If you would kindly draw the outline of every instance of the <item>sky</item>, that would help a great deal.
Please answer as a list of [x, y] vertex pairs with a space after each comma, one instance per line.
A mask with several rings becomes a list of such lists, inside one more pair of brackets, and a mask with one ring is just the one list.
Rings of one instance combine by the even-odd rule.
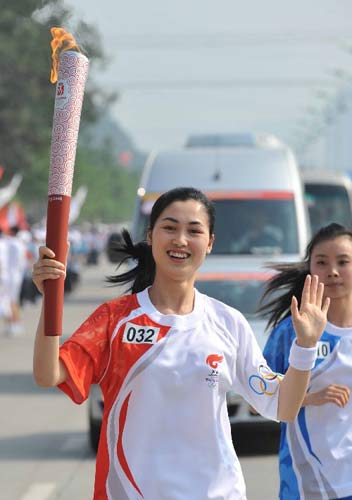
[[290, 145], [298, 148], [306, 134], [315, 113], [331, 101], [344, 83], [348, 72], [352, 73], [352, 2], [348, 0], [266, 0], [178, 0], [174, 2], [167, 0], [127, 0], [65, 0], [66, 5], [72, 7], [74, 16], [94, 25], [100, 33], [104, 50], [108, 58], [107, 69], [89, 75], [108, 90], [118, 90], [120, 98], [111, 109], [111, 114], [132, 138], [138, 148], [147, 151], [172, 148], [182, 146], [190, 134], [210, 132], [243, 132], [272, 133]]

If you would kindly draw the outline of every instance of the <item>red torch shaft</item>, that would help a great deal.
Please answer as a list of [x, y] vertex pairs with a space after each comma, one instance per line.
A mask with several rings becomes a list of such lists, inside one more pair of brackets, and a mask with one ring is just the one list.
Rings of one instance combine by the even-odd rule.
[[[80, 53], [69, 51], [61, 53], [58, 68], [58, 78], [56, 90], [51, 149], [51, 157], [49, 179], [46, 244], [55, 254], [55, 259], [65, 264], [67, 251], [68, 227], [73, 175], [81, 110], [86, 79], [88, 71], [88, 59]], [[62, 335], [62, 329], [64, 294], [64, 279], [60, 278], [56, 280], [47, 280], [44, 285], [44, 333], [48, 336], [55, 336]]]
[[[53, 250], [55, 254], [55, 259], [65, 264], [67, 249], [68, 225], [70, 206], [70, 196], [48, 196], [47, 218], [46, 241], [46, 246]], [[55, 336], [63, 334], [62, 333], [64, 294], [64, 278], [60, 278], [56, 280], [49, 280], [45, 281], [44, 314], [45, 335], [50, 336]]]

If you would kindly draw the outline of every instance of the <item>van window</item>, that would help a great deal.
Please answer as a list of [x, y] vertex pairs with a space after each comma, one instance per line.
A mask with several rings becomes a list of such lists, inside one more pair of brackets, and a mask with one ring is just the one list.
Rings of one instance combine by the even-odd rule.
[[255, 254], [259, 255], [289, 253], [298, 253], [298, 234], [294, 199], [259, 199], [255, 200], [241, 199], [233, 200], [214, 200], [216, 210], [215, 241], [212, 252], [214, 254]]
[[305, 195], [312, 231], [314, 233], [321, 227], [335, 221], [347, 227], [352, 227], [352, 220], [350, 200], [347, 190], [344, 186], [337, 185], [305, 183]]
[[[243, 254], [251, 254], [262, 255], [288, 253], [298, 253], [298, 234], [294, 199], [219, 199], [213, 201], [216, 211], [215, 238], [212, 254], [230, 255]], [[138, 241], [146, 238], [146, 229], [151, 207], [142, 203], [138, 220], [135, 237]]]

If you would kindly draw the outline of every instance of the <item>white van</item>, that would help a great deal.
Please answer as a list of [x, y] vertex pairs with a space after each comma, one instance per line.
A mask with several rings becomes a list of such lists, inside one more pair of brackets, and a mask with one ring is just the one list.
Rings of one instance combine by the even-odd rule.
[[352, 229], [352, 181], [344, 172], [333, 170], [307, 169], [302, 169], [302, 177], [304, 184], [305, 196], [312, 232], [314, 233], [321, 227], [332, 222], [336, 222]]
[[309, 234], [308, 218], [303, 196], [303, 188], [298, 168], [293, 154], [290, 149], [271, 136], [267, 140], [253, 141], [245, 141], [234, 147], [192, 147], [153, 154], [148, 158], [141, 178], [132, 228], [133, 237], [137, 240], [144, 239], [148, 217], [154, 202], [160, 194], [172, 188], [182, 186], [191, 186], [201, 190], [214, 202], [216, 210], [215, 242], [212, 255], [238, 255], [242, 254], [269, 255], [303, 255]]

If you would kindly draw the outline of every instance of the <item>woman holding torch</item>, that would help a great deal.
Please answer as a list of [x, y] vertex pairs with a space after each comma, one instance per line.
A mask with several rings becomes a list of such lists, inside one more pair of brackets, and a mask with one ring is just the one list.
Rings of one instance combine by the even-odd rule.
[[[213, 206], [203, 193], [193, 188], [176, 188], [161, 195], [152, 208], [146, 241], [133, 245], [128, 232], [124, 232], [124, 253], [138, 263], [134, 269], [109, 279], [116, 284], [130, 283], [132, 293], [101, 305], [60, 348], [58, 336], [44, 336], [43, 315], [39, 321], [34, 350], [34, 377], [40, 386], [56, 386], [79, 404], [87, 399], [92, 384], [100, 384], [104, 398], [104, 412], [97, 458], [94, 500], [246, 500], [245, 485], [239, 462], [233, 447], [226, 403], [226, 391], [233, 390], [242, 395], [259, 413], [273, 420], [293, 421], [299, 411], [316, 357], [316, 345], [325, 326], [329, 299], [323, 300], [323, 286], [316, 277], [307, 276], [299, 309], [296, 297], [292, 299], [291, 308], [296, 337], [291, 349], [290, 366], [284, 377], [270, 372], [248, 323], [240, 312], [197, 291], [194, 286], [197, 272], [213, 245], [215, 214]], [[33, 281], [43, 294], [45, 281], [53, 281], [65, 277], [65, 267], [48, 247], [42, 247], [33, 271]]]

